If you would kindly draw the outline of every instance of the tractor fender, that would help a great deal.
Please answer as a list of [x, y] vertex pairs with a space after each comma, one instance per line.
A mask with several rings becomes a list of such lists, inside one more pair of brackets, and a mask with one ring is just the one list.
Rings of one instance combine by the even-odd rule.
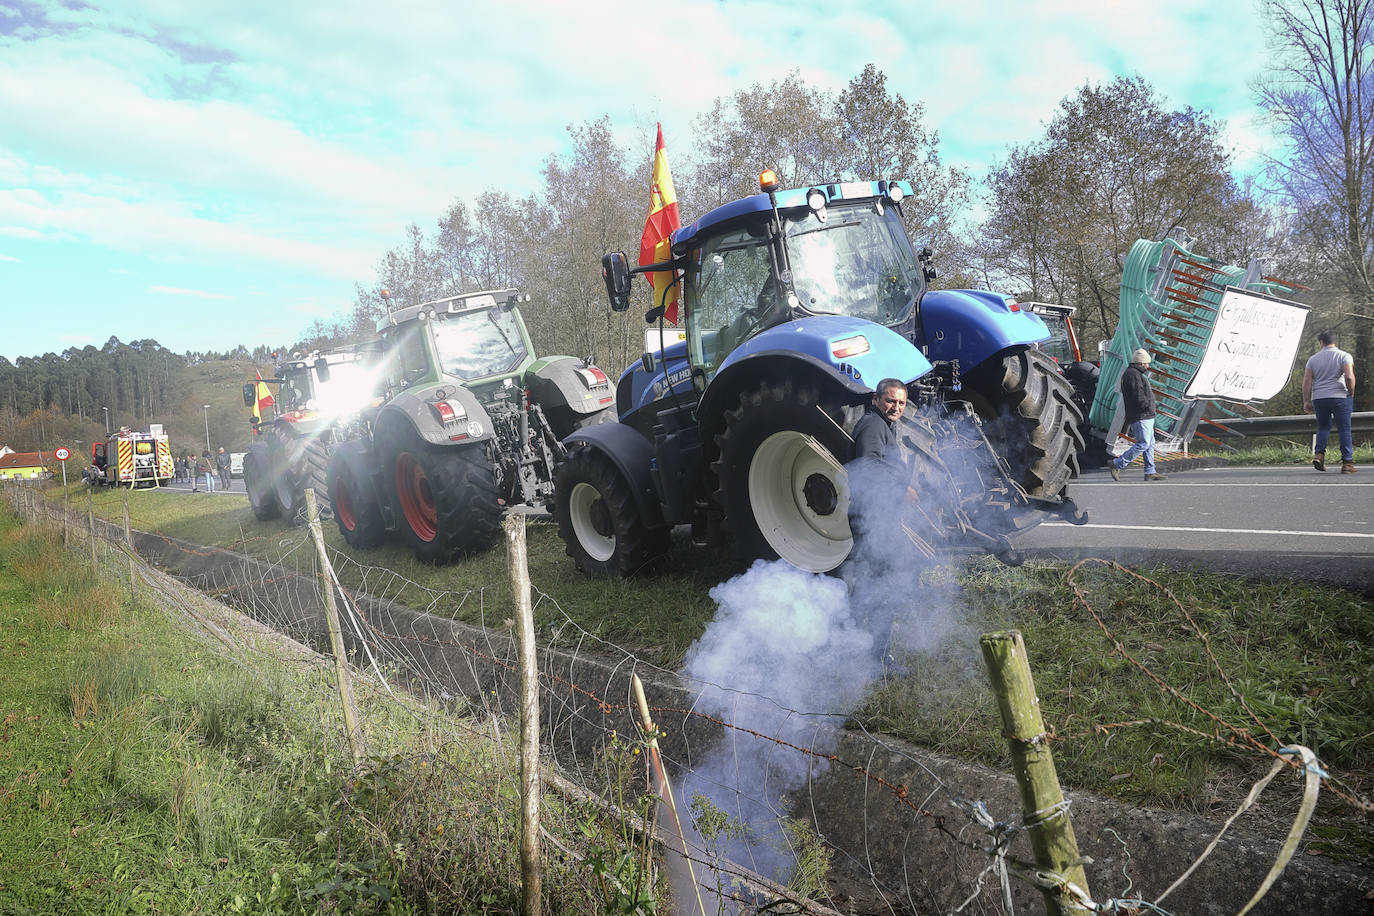
[[609, 458], [630, 485], [641, 520], [649, 528], [662, 527], [665, 523], [658, 493], [652, 473], [654, 453], [653, 445], [633, 428], [622, 423], [606, 423], [583, 428], [573, 433], [563, 443], [570, 450], [577, 445], [585, 445], [596, 449]]
[[923, 336], [923, 349], [932, 361], [959, 361], [961, 372], [969, 371], [1008, 348], [1028, 345], [1049, 339], [1049, 330], [1040, 317], [1026, 310], [1001, 294], [983, 290], [938, 290], [927, 292], [921, 300], [920, 308]]
[[[932, 363], [910, 341], [882, 325], [845, 316], [815, 316], [781, 324], [753, 337], [734, 350], [724, 361], [703, 394], [698, 411], [703, 443], [711, 443], [724, 425], [724, 411], [733, 408], [738, 392], [771, 377], [810, 377], [823, 387], [832, 386], [844, 391], [844, 396], [859, 404], [868, 399], [877, 383], [885, 378], [896, 378], [908, 384], [932, 371]], [[860, 352], [836, 356], [836, 346], [862, 336], [868, 346]]]
[[545, 357], [532, 365], [528, 373], [528, 384], [534, 397], [547, 412], [552, 407], [568, 405], [576, 414], [585, 415], [595, 413], [615, 403], [616, 383], [603, 371], [583, 360], [567, 356]]
[[[436, 445], [468, 444], [487, 441], [494, 437], [493, 423], [483, 407], [469, 390], [459, 385], [444, 384], [436, 387], [427, 386], [414, 393], [407, 391], [401, 391], [379, 409], [374, 427], [381, 428], [404, 422], [424, 441]], [[440, 400], [434, 396], [441, 388], [445, 394], [444, 400], [462, 407], [465, 418], [450, 424], [443, 423], [431, 405]]]

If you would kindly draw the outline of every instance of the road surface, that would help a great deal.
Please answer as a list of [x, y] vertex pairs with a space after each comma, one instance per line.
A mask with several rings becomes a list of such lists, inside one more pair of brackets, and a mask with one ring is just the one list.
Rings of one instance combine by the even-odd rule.
[[1355, 475], [1341, 475], [1338, 466], [1322, 474], [1309, 467], [1232, 467], [1168, 471], [1169, 480], [1146, 482], [1138, 466], [1122, 472], [1122, 481], [1114, 482], [1106, 470], [1087, 472], [1068, 489], [1076, 502], [1090, 514], [1089, 525], [1077, 527], [1058, 521], [1047, 522], [1018, 538], [1017, 545], [1028, 556], [1073, 560], [1090, 556], [1110, 558], [1130, 565], [1155, 564], [1195, 567], [1250, 576], [1304, 580], [1336, 585], [1374, 596], [1374, 468], [1363, 468]]

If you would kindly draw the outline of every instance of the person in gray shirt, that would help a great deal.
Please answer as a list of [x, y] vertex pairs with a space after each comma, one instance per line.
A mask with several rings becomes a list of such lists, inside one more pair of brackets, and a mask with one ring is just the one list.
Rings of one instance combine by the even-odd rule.
[[1336, 347], [1332, 330], [1323, 330], [1317, 336], [1322, 348], [1308, 360], [1304, 371], [1303, 386], [1304, 410], [1316, 414], [1317, 430], [1312, 464], [1317, 471], [1326, 471], [1325, 452], [1333, 421], [1336, 428], [1341, 451], [1342, 473], [1355, 473], [1351, 420], [1355, 382], [1352, 355]]

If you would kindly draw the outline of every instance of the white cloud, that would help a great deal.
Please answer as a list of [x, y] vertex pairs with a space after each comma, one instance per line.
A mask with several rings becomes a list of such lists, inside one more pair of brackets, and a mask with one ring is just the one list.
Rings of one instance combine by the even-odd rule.
[[148, 292], [159, 294], [190, 297], [217, 300], [227, 300], [235, 298], [230, 295], [190, 289], [155, 285], [148, 287]]
[[0, 262], [19, 263], [20, 259], [16, 257], [8, 255], [0, 254]]

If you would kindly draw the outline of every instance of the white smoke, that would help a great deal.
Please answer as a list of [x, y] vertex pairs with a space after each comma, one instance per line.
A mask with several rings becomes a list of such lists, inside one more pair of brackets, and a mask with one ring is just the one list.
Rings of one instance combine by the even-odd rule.
[[[958, 589], [952, 575], [924, 575], [951, 558], [951, 547], [986, 547], [986, 541], [941, 542], [930, 532], [950, 529], [956, 517], [970, 518], [966, 496], [998, 474], [976, 428], [945, 421], [944, 426], [915, 426], [927, 450], [914, 452], [915, 461], [926, 460], [940, 448], [938, 468], [911, 479], [918, 492], [907, 493], [908, 477], [867, 462], [849, 464], [850, 518], [856, 533], [855, 549], [837, 577], [803, 572], [782, 561], [755, 563], [748, 571], [711, 589], [719, 610], [699, 640], [688, 650], [682, 674], [699, 688], [697, 709], [729, 723], [718, 743], [696, 759], [684, 778], [681, 805], [700, 795], [747, 827], [747, 836], [718, 839], [713, 851], [779, 882], [786, 882], [796, 861], [782, 828], [793, 794], [825, 769], [823, 756], [833, 750], [833, 736], [880, 676], [965, 634], [957, 617]], [[700, 835], [688, 841], [700, 848]]]

